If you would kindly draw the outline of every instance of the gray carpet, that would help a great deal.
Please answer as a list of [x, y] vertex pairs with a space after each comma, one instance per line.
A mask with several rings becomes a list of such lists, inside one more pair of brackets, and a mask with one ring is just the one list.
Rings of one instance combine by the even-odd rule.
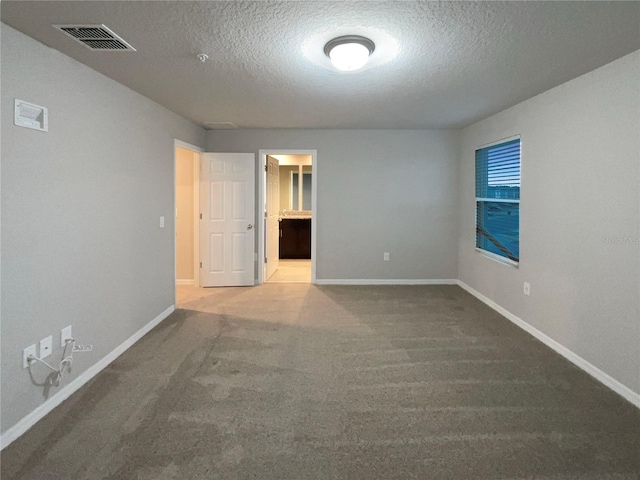
[[473, 479], [638, 480], [640, 469], [640, 411], [456, 286], [324, 286], [275, 284], [252, 288], [216, 289], [195, 297], [2, 453], [1, 479], [125, 479], [129, 480], [208, 479], [314, 480]]

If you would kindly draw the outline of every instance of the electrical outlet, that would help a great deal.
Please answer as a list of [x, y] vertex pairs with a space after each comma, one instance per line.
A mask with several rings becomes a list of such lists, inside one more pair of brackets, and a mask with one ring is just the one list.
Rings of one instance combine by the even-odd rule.
[[40, 341], [40, 356], [39, 358], [43, 359], [51, 355], [52, 351], [52, 336], [50, 335]]
[[27, 368], [29, 365], [28, 357], [31, 355], [36, 358], [36, 345], [34, 344], [30, 346], [23, 349], [23, 368]]
[[60, 345], [62, 348], [66, 346], [66, 340], [72, 338], [72, 328], [71, 326], [67, 326], [61, 330], [61, 335], [60, 337], [61, 343]]
[[526, 295], [530, 295], [530, 283], [528, 282], [524, 282], [524, 288], [523, 288], [525, 296]]
[[384, 252], [384, 253], [383, 257], [384, 261], [389, 261], [390, 257], [390, 256], [389, 252]]

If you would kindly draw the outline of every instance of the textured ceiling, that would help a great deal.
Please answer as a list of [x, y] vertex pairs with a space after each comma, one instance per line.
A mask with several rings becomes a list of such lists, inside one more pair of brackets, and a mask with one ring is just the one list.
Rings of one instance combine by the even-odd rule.
[[[230, 122], [242, 128], [392, 128], [409, 129], [462, 127], [495, 113], [640, 48], [640, 2], [494, 2], [342, 1], [338, 2], [134, 1], [4, 1], [0, 3], [2, 21], [196, 122]], [[377, 45], [368, 68], [354, 73], [338, 73], [321, 51], [328, 40], [347, 33], [369, 36]], [[103, 23], [134, 46], [138, 52], [93, 52], [54, 29], [51, 24]], [[195, 57], [200, 51], [210, 56], [204, 65]]]

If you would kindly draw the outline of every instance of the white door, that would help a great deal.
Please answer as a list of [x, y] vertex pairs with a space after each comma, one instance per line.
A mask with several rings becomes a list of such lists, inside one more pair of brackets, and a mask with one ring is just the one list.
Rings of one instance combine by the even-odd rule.
[[275, 272], [278, 268], [279, 258], [279, 212], [280, 204], [279, 181], [279, 161], [271, 156], [267, 156], [267, 209], [266, 213], [267, 221], [266, 252], [266, 273], [265, 278], [268, 280]]
[[200, 228], [201, 256], [200, 285], [204, 287], [223, 286], [239, 286], [254, 285], [255, 205], [255, 154], [239, 153], [204, 153], [202, 157], [201, 192], [201, 210], [202, 218]]

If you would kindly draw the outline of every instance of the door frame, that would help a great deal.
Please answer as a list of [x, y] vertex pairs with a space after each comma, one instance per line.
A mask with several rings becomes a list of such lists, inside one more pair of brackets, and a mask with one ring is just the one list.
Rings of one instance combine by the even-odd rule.
[[[174, 296], [177, 284], [177, 243], [176, 239], [177, 231], [177, 222], [175, 218], [177, 204], [176, 197], [177, 192], [176, 183], [177, 177], [176, 173], [177, 165], [177, 148], [180, 147], [192, 151], [197, 154], [197, 158], [193, 161], [194, 188], [193, 203], [194, 201], [194, 260], [194, 287], [200, 287], [200, 269], [199, 265], [200, 249], [200, 240], [199, 242], [200, 226], [199, 216], [200, 210], [200, 180], [201, 158], [204, 149], [175, 138], [174, 143], [173, 188], [174, 192], [173, 199], [173, 213], [174, 219], [173, 244], [174, 266]], [[174, 299], [174, 305], [177, 301], [177, 295]]]
[[258, 174], [258, 208], [256, 212], [256, 216], [258, 220], [258, 266], [257, 271], [258, 275], [257, 284], [264, 284], [264, 273], [265, 243], [265, 220], [264, 216], [266, 201], [266, 177], [267, 155], [312, 155], [312, 194], [311, 245], [311, 283], [316, 284], [316, 263], [317, 207], [317, 196], [318, 172], [317, 149], [259, 149]]

